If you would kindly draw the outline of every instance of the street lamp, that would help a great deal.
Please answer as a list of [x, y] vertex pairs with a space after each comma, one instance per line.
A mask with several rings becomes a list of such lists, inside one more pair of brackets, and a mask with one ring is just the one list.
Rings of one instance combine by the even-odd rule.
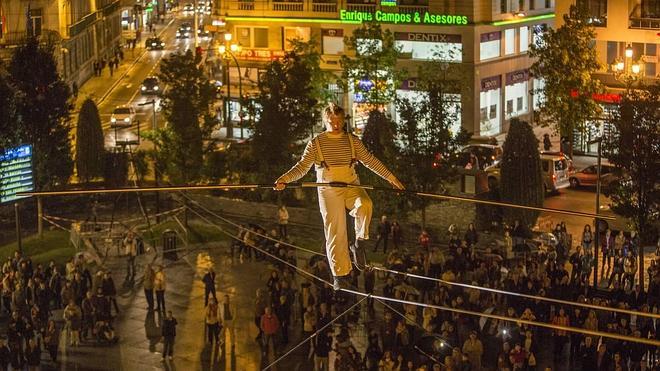
[[634, 51], [631, 45], [628, 44], [624, 52], [624, 59], [617, 58], [612, 66], [615, 78], [628, 86], [633, 84], [641, 75], [641, 64], [637, 61], [634, 60]]
[[[224, 36], [225, 44], [218, 47], [218, 50], [225, 62], [226, 77], [224, 81], [227, 87], [226, 108], [226, 117], [225, 121], [227, 129], [227, 138], [233, 138], [233, 127], [231, 123], [231, 104], [230, 81], [230, 74], [229, 69], [231, 60], [234, 61], [238, 70], [239, 82], [239, 97], [242, 97], [242, 76], [239, 63], [234, 53], [239, 52], [241, 47], [236, 43], [231, 43], [232, 37], [232, 33], [225, 33]], [[243, 128], [241, 124], [241, 140], [243, 137]]]

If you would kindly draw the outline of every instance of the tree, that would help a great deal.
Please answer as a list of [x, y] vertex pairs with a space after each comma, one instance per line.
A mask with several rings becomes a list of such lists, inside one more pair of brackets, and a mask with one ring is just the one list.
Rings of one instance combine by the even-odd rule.
[[168, 88], [163, 93], [161, 99], [162, 111], [169, 125], [165, 128], [160, 130], [155, 136], [159, 149], [157, 156], [163, 166], [163, 170], [173, 183], [181, 183], [185, 184], [199, 180], [202, 174], [204, 154], [209, 150], [204, 144], [204, 138], [209, 138], [212, 129], [216, 122], [209, 112], [213, 97], [213, 89], [204, 72], [199, 66], [200, 58], [189, 50], [184, 53], [174, 53], [162, 61], [158, 77]]
[[590, 24], [588, 14], [583, 7], [571, 5], [569, 12], [563, 16], [564, 24], [557, 29], [551, 29], [531, 47], [530, 56], [537, 59], [531, 67], [531, 71], [534, 76], [544, 80], [544, 89], [539, 89], [534, 93], [542, 95], [539, 121], [545, 125], [555, 125], [555, 130], [559, 132], [562, 137], [567, 137], [571, 143], [570, 150], [572, 155], [573, 134], [575, 130], [581, 131], [585, 130], [585, 122], [599, 116], [601, 109], [598, 103], [592, 99], [593, 94], [601, 92], [602, 87], [598, 79], [592, 75], [600, 69], [596, 49], [593, 44], [595, 37], [594, 27]]
[[621, 178], [614, 185], [611, 196], [612, 210], [616, 213], [631, 219], [640, 238], [640, 266], [639, 270], [640, 282], [643, 282], [644, 269], [643, 260], [643, 245], [657, 238], [657, 228], [653, 225], [660, 218], [660, 207], [658, 201], [660, 197], [660, 159], [660, 85], [657, 81], [654, 85], [644, 88], [626, 91], [617, 109], [613, 112], [610, 121], [615, 130], [609, 141], [605, 141], [605, 152], [610, 162], [616, 167]]
[[259, 182], [271, 183], [292, 164], [293, 156], [302, 152], [301, 141], [312, 134], [313, 127], [320, 117], [317, 75], [318, 63], [320, 56], [317, 50], [308, 43], [294, 43], [294, 49], [286, 54], [282, 60], [277, 60], [268, 64], [259, 82], [258, 111], [258, 120], [252, 126], [253, 135], [250, 147], [249, 158], [243, 170], [250, 170]]
[[0, 148], [5, 148], [21, 144], [20, 133], [21, 135], [20, 124], [20, 117], [18, 112], [17, 101], [20, 97], [20, 92], [15, 88], [7, 72], [3, 67], [0, 71], [0, 134]]
[[[404, 184], [411, 190], [427, 192], [445, 191], [444, 185], [456, 179], [459, 174], [456, 167], [457, 153], [463, 145], [467, 144], [470, 135], [462, 128], [457, 132], [452, 131], [452, 125], [458, 121], [460, 113], [460, 95], [463, 89], [460, 65], [444, 62], [440, 57], [429, 62], [419, 69], [418, 80], [419, 87], [422, 92], [413, 99], [405, 98], [399, 99], [397, 105], [401, 118], [398, 124], [400, 151], [400, 173]], [[422, 210], [422, 228], [426, 225], [426, 209], [431, 200], [427, 198], [417, 197], [411, 199], [415, 210]]]
[[104, 139], [101, 121], [97, 107], [94, 101], [88, 98], [83, 103], [80, 110], [76, 131], [76, 154], [75, 161], [78, 177], [84, 182], [88, 182], [93, 178], [103, 175]]
[[344, 43], [355, 56], [343, 55], [341, 59], [342, 77], [340, 84], [344, 87], [344, 91], [352, 91], [361, 102], [377, 106], [387, 104], [395, 100], [397, 87], [406, 72], [395, 67], [400, 54], [399, 49], [395, 46], [394, 37], [390, 30], [383, 31], [379, 23], [366, 23], [354, 30], [352, 35], [345, 37]]
[[[510, 121], [510, 128], [503, 147], [503, 153], [501, 163], [500, 193], [502, 202], [512, 203], [529, 206], [542, 207], [544, 198], [542, 167], [538, 146], [538, 141], [531, 127], [527, 122], [515, 118]], [[508, 207], [504, 209], [504, 221], [511, 225], [515, 220], [519, 220], [521, 224], [529, 228], [534, 225], [539, 215], [539, 211], [526, 210]]]
[[41, 44], [34, 38], [30, 38], [16, 49], [9, 66], [12, 84], [20, 93], [16, 98], [16, 111], [20, 118], [17, 129], [19, 142], [33, 144], [34, 178], [37, 189], [47, 189], [57, 185], [62, 185], [68, 182], [73, 172], [73, 164], [70, 139], [70, 114], [73, 108], [70, 89], [57, 72], [57, 64], [54, 55], [54, 46], [50, 43]]

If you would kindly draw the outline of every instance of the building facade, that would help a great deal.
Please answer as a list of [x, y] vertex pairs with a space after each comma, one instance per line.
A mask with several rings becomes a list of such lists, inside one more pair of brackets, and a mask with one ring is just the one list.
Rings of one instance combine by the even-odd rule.
[[92, 64], [94, 60], [110, 56], [118, 42], [121, 34], [119, 7], [119, 0], [59, 0], [55, 1], [35, 0], [27, 2], [20, 0], [8, 0], [0, 3], [0, 12], [2, 23], [0, 39], [0, 54], [3, 59], [11, 58], [11, 50], [30, 36], [35, 36], [55, 43], [56, 47], [55, 53], [59, 63], [60, 72], [67, 82], [82, 85], [93, 73]]
[[595, 75], [603, 84], [606, 89], [606, 93], [595, 98], [600, 101], [604, 109], [604, 117], [594, 119], [584, 132], [575, 134], [575, 151], [590, 153], [596, 151], [596, 144], [588, 145], [591, 140], [602, 135], [607, 137], [610, 129], [606, 119], [608, 112], [620, 100], [620, 95], [628, 83], [654, 84], [660, 77], [660, 65], [658, 61], [660, 42], [660, 0], [637, 0], [633, 1], [613, 0], [558, 0], [556, 5], [557, 17], [557, 28], [563, 24], [563, 15], [568, 13], [571, 5], [585, 6], [595, 29], [596, 37], [594, 44], [601, 67]]
[[[451, 63], [461, 63], [465, 70], [467, 92], [455, 98], [460, 102], [460, 125], [475, 136], [494, 137], [506, 133], [510, 119], [514, 117], [528, 119], [532, 118], [535, 101], [531, 91], [540, 84], [530, 77], [528, 70], [533, 61], [528, 55], [530, 44], [554, 23], [554, 0], [378, 0], [374, 1], [328, 0], [306, 0], [291, 2], [260, 0], [225, 0], [219, 2], [219, 18], [242, 48], [238, 55], [244, 78], [256, 81], [259, 69], [268, 61], [282, 56], [290, 46], [287, 40], [295, 38], [319, 40], [324, 69], [340, 72], [340, 57], [348, 52], [343, 39], [363, 22], [378, 22], [393, 33], [402, 53], [398, 64], [409, 72], [409, 76], [400, 88], [400, 94], [415, 94], [415, 74], [419, 67], [432, 58], [437, 50], [451, 52]], [[342, 102], [349, 107], [356, 126], [360, 125], [362, 114], [359, 101], [350, 92], [342, 95]], [[237, 81], [238, 72], [233, 68], [230, 72], [232, 82]]]

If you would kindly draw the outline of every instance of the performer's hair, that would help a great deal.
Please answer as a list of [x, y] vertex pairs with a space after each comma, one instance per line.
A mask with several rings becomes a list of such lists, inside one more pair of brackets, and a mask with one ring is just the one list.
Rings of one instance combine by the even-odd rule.
[[332, 102], [328, 104], [328, 105], [324, 110], [324, 116], [329, 116], [330, 114], [339, 115], [344, 115], [345, 113], [344, 109], [340, 106]]

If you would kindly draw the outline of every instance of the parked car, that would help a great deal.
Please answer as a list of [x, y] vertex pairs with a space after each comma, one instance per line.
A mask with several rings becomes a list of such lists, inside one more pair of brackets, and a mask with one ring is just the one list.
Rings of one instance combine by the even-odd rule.
[[144, 94], [149, 95], [158, 94], [160, 93], [160, 89], [158, 77], [150, 76], [143, 80], [141, 87], [141, 93]]
[[[540, 156], [541, 157], [543, 178], [544, 183], [543, 186], [545, 192], [555, 193], [559, 190], [570, 186], [569, 180], [574, 171], [572, 161], [562, 153], [554, 153], [542, 152]], [[499, 185], [500, 179], [500, 162], [485, 169], [488, 175], [488, 184], [490, 189], [495, 188]]]
[[115, 108], [112, 114], [110, 119], [112, 127], [130, 127], [135, 120], [135, 111], [133, 107], [127, 106], [120, 106]]
[[[591, 165], [573, 174], [569, 180], [572, 188], [577, 188], [583, 186], [596, 186], [598, 179], [598, 165]], [[608, 187], [610, 183], [611, 183], [619, 179], [615, 172], [615, 167], [609, 164], [601, 164], [601, 170], [600, 179], [602, 187]]]
[[145, 47], [149, 50], [163, 50], [165, 45], [165, 44], [160, 37], [154, 36], [156, 37], [151, 37], [147, 39], [145, 43]]
[[188, 3], [184, 5], [183, 9], [184, 13], [193, 13], [195, 9], [194, 5], [192, 3]]

